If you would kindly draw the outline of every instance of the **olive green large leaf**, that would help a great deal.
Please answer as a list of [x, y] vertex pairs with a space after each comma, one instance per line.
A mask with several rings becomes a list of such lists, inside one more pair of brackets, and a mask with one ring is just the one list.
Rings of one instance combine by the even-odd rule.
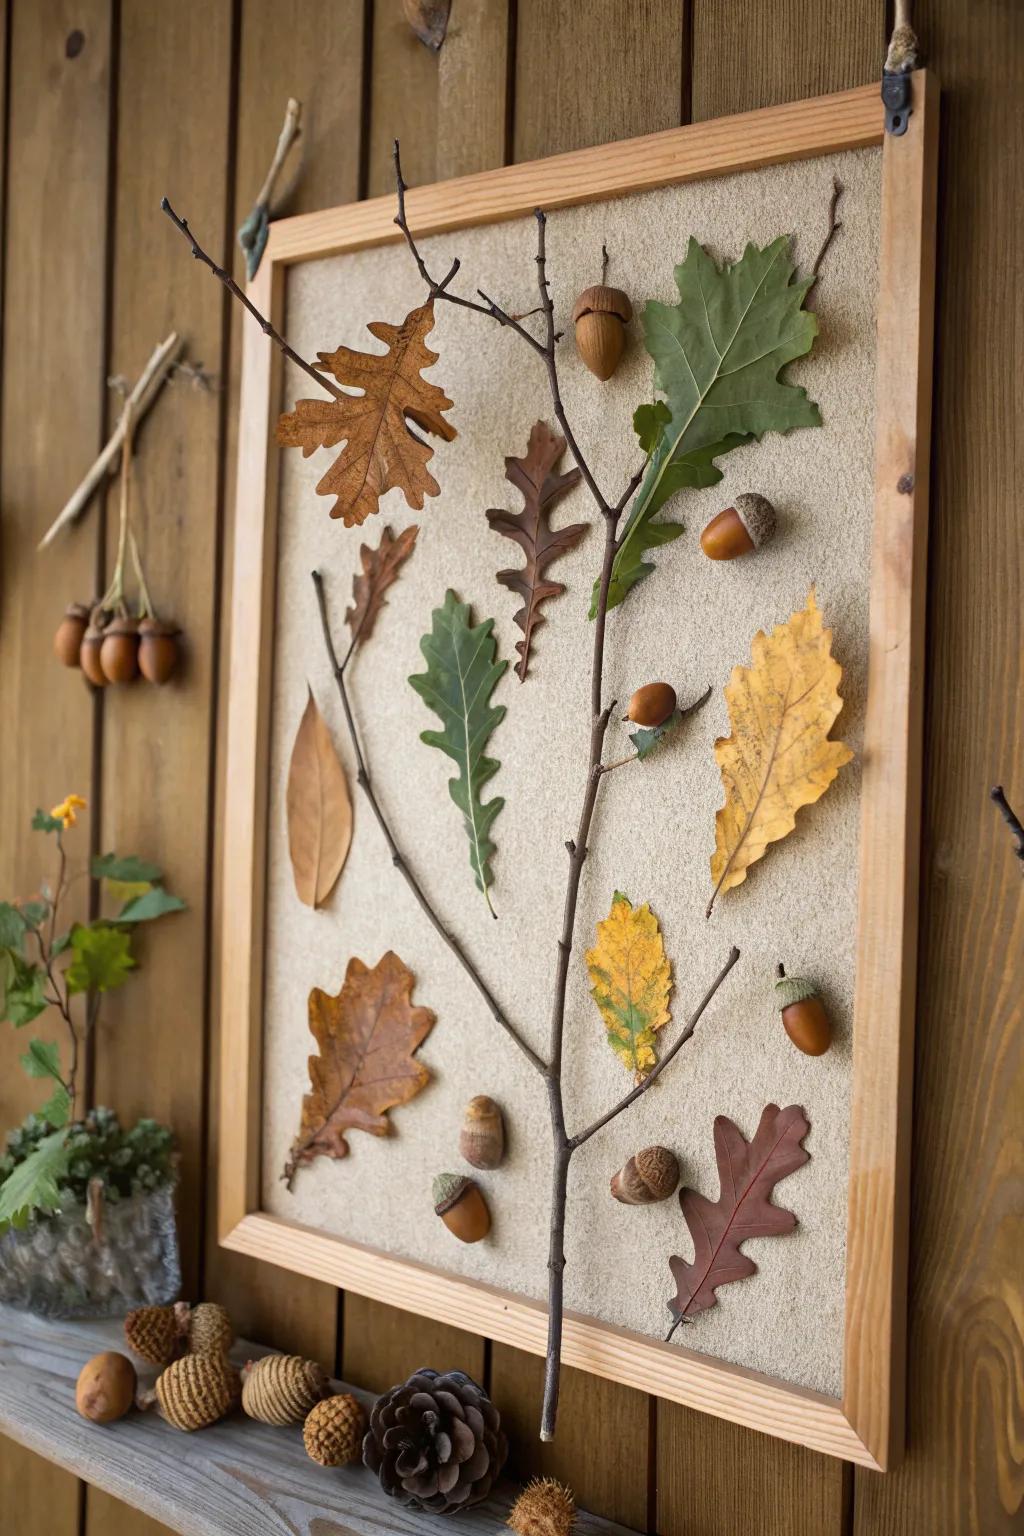
[[767, 432], [821, 424], [820, 412], [801, 387], [783, 382], [778, 376], [785, 364], [809, 352], [818, 329], [816, 317], [802, 306], [814, 278], [794, 280], [795, 265], [789, 257], [789, 236], [781, 236], [763, 249], [749, 243], [740, 261], [721, 269], [692, 237], [684, 261], [674, 271], [681, 302], [672, 306], [649, 300], [643, 312], [644, 341], [655, 363], [655, 385], [665, 399], [637, 411], [634, 426], [650, 461], [619, 542], [609, 595], [609, 608], [617, 606], [654, 567], [643, 558], [648, 551], [680, 536], [681, 525], [655, 521], [659, 511], [678, 489], [711, 486], [723, 477], [714, 459]]
[[497, 661], [492, 618], [474, 627], [471, 621], [469, 604], [460, 603], [454, 591], [447, 591], [443, 606], [432, 611], [432, 629], [420, 642], [428, 671], [408, 678], [411, 685], [443, 723], [443, 729], [422, 731], [420, 740], [441, 750], [457, 764], [460, 773], [449, 780], [449, 792], [462, 815], [470, 846], [470, 861], [477, 884], [493, 914], [488, 889], [494, 879], [489, 862], [496, 849], [489, 832], [505, 800], [496, 796], [485, 804], [480, 799], [482, 789], [498, 770], [500, 763], [484, 754], [490, 736], [505, 715], [505, 707], [490, 704], [490, 695], [508, 666], [507, 661]]

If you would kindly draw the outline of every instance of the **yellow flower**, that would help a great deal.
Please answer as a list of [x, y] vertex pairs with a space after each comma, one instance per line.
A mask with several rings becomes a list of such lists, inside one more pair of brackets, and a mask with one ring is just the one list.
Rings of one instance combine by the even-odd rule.
[[77, 821], [77, 810], [86, 808], [87, 804], [86, 800], [77, 794], [71, 793], [62, 802], [52, 808], [50, 815], [56, 819], [61, 820], [65, 828], [74, 826]]

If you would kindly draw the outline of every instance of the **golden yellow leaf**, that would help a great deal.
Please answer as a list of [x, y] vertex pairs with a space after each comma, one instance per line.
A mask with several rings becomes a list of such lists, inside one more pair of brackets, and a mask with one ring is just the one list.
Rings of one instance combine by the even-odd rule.
[[843, 672], [831, 653], [832, 631], [824, 628], [812, 585], [806, 607], [767, 635], [760, 630], [751, 642], [752, 667], [735, 667], [725, 691], [733, 735], [716, 740], [714, 751], [721, 773], [726, 799], [716, 818], [716, 848], [710, 862], [714, 886], [708, 916], [719, 893], [743, 883], [750, 865], [763, 856], [769, 844], [785, 837], [794, 827], [797, 810], [818, 800], [854, 753], [844, 744], [827, 738], [843, 704], [837, 688]]
[[627, 896], [615, 891], [609, 916], [597, 924], [597, 944], [585, 954], [592, 994], [605, 1023], [609, 1045], [640, 1082], [657, 1062], [654, 1048], [655, 1032], [671, 1019], [668, 1004], [672, 985], [671, 966], [666, 956], [658, 922], [647, 902], [634, 910]]

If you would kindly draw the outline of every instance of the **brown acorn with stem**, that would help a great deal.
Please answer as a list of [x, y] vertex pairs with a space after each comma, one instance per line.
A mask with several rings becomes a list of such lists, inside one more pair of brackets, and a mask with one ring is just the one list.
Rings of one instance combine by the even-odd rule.
[[754, 552], [773, 536], [777, 525], [775, 509], [767, 498], [757, 493], [744, 493], [737, 496], [733, 505], [718, 513], [705, 527], [700, 536], [700, 545], [706, 556], [715, 561], [729, 560]]
[[622, 290], [607, 286], [608, 251], [602, 246], [601, 282], [585, 289], [577, 299], [572, 312], [577, 349], [588, 369], [601, 381], [607, 381], [617, 368], [625, 347], [625, 327], [631, 321], [633, 313], [631, 302]]
[[777, 967], [776, 998], [782, 1012], [782, 1022], [788, 1036], [797, 1049], [809, 1056], [822, 1055], [830, 1046], [832, 1035], [831, 1023], [814, 983], [803, 977], [787, 975], [781, 962]]

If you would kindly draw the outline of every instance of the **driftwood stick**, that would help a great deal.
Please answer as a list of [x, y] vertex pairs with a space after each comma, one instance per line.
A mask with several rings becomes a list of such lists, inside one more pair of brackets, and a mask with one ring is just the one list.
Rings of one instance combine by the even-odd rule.
[[270, 166], [250, 212], [238, 231], [237, 238], [246, 259], [247, 276], [250, 282], [256, 275], [267, 243], [271, 203], [279, 176], [293, 144], [300, 135], [301, 103], [291, 97], [287, 104], [284, 120]]
[[63, 528], [77, 519], [115, 465], [122, 448], [129, 419], [137, 424], [153, 402], [183, 346], [183, 339], [173, 332], [155, 348], [144, 370], [128, 395], [109, 440], [79, 485], [38, 544], [39, 551], [46, 548]]

